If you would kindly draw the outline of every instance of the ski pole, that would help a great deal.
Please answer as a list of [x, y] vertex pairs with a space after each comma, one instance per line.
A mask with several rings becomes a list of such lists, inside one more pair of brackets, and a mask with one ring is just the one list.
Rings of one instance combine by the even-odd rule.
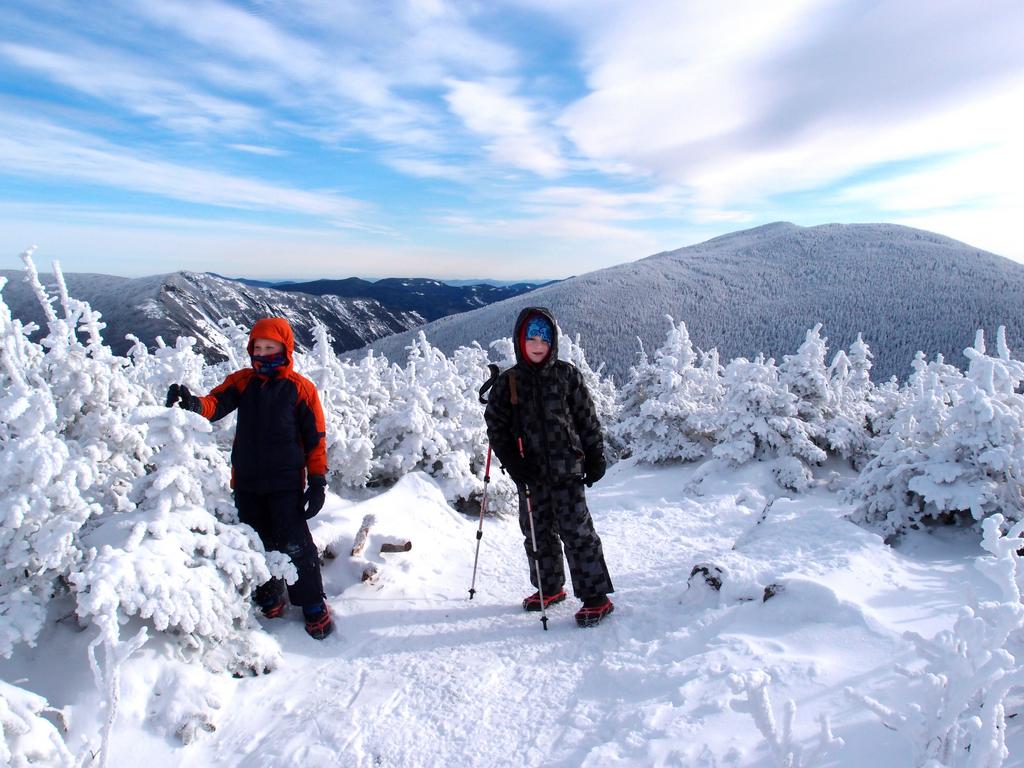
[[[544, 630], [548, 631], [548, 620], [542, 584], [542, 578], [538, 555], [530, 488], [528, 483], [524, 483], [523, 487], [531, 538], [535, 574], [541, 611], [541, 620]], [[509, 374], [510, 402], [513, 409], [514, 419], [518, 427], [515, 432], [521, 432], [516, 436], [518, 450], [521, 458], [525, 459], [525, 454], [518, 414], [518, 395], [515, 374]]]
[[[533, 553], [534, 565], [541, 610], [541, 620], [544, 630], [548, 631], [548, 618], [546, 614], [546, 607], [541, 575], [535, 530], [531, 499], [531, 492], [528, 484], [524, 483], [524, 493], [529, 523]], [[521, 437], [517, 439], [521, 457], [524, 456], [523, 446]]]
[[[481, 541], [483, 533], [483, 525], [488, 497], [488, 491], [490, 479], [490, 470], [492, 450], [489, 442], [485, 468], [484, 487], [481, 503], [479, 525], [476, 535], [477, 542], [471, 586], [469, 590], [469, 599], [472, 600], [475, 594], [475, 582]], [[481, 404], [486, 405], [487, 401], [486, 394], [493, 386], [500, 372], [499, 367], [491, 362], [488, 366], [490, 376], [479, 389], [478, 399]]]
[[486, 510], [488, 498], [488, 488], [490, 480], [490, 470], [492, 450], [489, 443], [485, 467], [484, 488], [480, 506], [480, 512], [479, 525], [476, 535], [476, 549], [471, 586], [469, 590], [469, 599], [472, 600], [475, 594], [475, 583], [481, 540], [482, 541], [484, 517]]

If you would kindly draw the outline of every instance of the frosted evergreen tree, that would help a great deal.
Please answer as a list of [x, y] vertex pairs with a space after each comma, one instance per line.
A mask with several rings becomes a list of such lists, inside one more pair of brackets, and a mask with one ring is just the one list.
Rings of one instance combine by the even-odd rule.
[[[859, 335], [851, 349], [851, 355], [859, 356], [859, 362], [855, 367], [851, 357], [841, 350], [837, 352], [828, 370], [833, 409], [831, 417], [824, 425], [824, 439], [829, 449], [840, 454], [858, 468], [867, 460], [870, 446], [870, 425], [874, 410], [872, 405], [873, 389], [869, 378], [864, 376], [870, 366], [866, 345]], [[868, 368], [863, 367], [866, 359]]]
[[251, 363], [248, 351], [249, 329], [242, 327], [230, 317], [226, 317], [218, 319], [218, 328], [226, 341], [222, 348], [227, 358], [223, 366], [223, 371], [216, 371], [217, 366], [206, 367], [216, 376], [215, 380], [206, 382], [211, 387], [219, 383], [230, 372], [249, 367]]
[[0, 477], [4, 477], [0, 490], [0, 587], [0, 655], [9, 656], [15, 643], [33, 643], [42, 627], [47, 603], [59, 588], [58, 582], [81, 557], [76, 535], [89, 518], [100, 510], [88, 502], [83, 492], [94, 486], [93, 466], [70, 450], [75, 446], [65, 439], [55, 398], [43, 374], [45, 369], [43, 349], [28, 338], [33, 328], [14, 320], [1, 294], [6, 280], [0, 277]]
[[630, 379], [624, 387], [621, 415], [611, 432], [630, 454], [645, 462], [688, 461], [703, 457], [710, 448], [710, 440], [715, 428], [714, 415], [720, 396], [719, 369], [717, 354], [704, 356], [700, 367], [696, 366], [697, 358], [684, 321], [676, 325], [668, 315], [669, 330], [664, 344], [656, 351], [653, 364], [642, 351], [638, 365], [632, 369]]
[[376, 479], [391, 482], [416, 469], [432, 467], [433, 461], [447, 450], [447, 445], [439, 444], [432, 417], [433, 405], [427, 398], [427, 389], [418, 382], [418, 366], [423, 356], [418, 340], [409, 349], [408, 365], [403, 369], [395, 364], [391, 365], [383, 378], [390, 396], [386, 407], [379, 412], [374, 426], [375, 438], [374, 454], [375, 458], [374, 475]]
[[326, 327], [317, 323], [313, 330], [314, 343], [311, 354], [303, 356], [304, 373], [316, 386], [325, 416], [327, 453], [330, 458], [328, 480], [334, 488], [364, 486], [369, 478], [373, 465], [373, 442], [370, 425], [371, 408], [366, 398], [361, 395], [356, 383], [350, 381], [353, 366], [341, 362], [334, 353]]
[[505, 370], [515, 365], [517, 361], [513, 342], [510, 337], [504, 337], [491, 341], [489, 348], [493, 351], [489, 354], [501, 370]]
[[795, 490], [804, 490], [812, 479], [808, 465], [822, 463], [827, 455], [813, 442], [814, 428], [799, 417], [796, 397], [780, 382], [778, 370], [771, 359], [766, 361], [760, 356], [752, 362], [742, 358], [734, 359], [725, 369], [723, 398], [716, 421], [714, 456], [737, 466], [754, 459], [777, 459], [774, 467], [777, 480], [785, 487]]
[[920, 352], [915, 361], [913, 374], [900, 394], [899, 405], [887, 424], [887, 430], [876, 439], [875, 455], [863, 468], [847, 494], [847, 500], [856, 506], [851, 519], [876, 527], [884, 534], [891, 534], [918, 523], [927, 513], [923, 499], [910, 491], [909, 483], [928, 461], [928, 451], [941, 441], [948, 427], [951, 405], [951, 394], [959, 385], [962, 375], [943, 361], [941, 355], [929, 364]]
[[[142, 403], [152, 401], [147, 392], [132, 383], [128, 375], [130, 360], [114, 355], [103, 341], [101, 316], [87, 304], [69, 296], [59, 263], [52, 264], [62, 315], [61, 321], [52, 324], [51, 333], [44, 342], [46, 376], [63, 420], [62, 432], [67, 439], [77, 442], [77, 449], [92, 465], [96, 477], [88, 497], [109, 509], [125, 510], [132, 508], [128, 497], [133, 481], [142, 475], [150, 453], [144, 439], [144, 426], [130, 424], [129, 415]], [[25, 255], [29, 279], [37, 281], [34, 289], [38, 296], [47, 295], [31, 263], [31, 256]]]
[[1005, 328], [1000, 327], [997, 334], [997, 357], [986, 355], [984, 335], [979, 329], [974, 345], [964, 351], [970, 362], [966, 374], [954, 394], [947, 427], [937, 443], [926, 450], [928, 460], [921, 473], [910, 480], [909, 490], [924, 499], [926, 505], [940, 512], [969, 511], [977, 521], [997, 511], [1012, 521], [1024, 517], [1024, 397], [1016, 391], [1024, 379], [1024, 364], [1011, 358], [1005, 337]]
[[596, 413], [604, 428], [616, 421], [618, 408], [616, 386], [610, 378], [603, 376], [604, 363], [601, 363], [595, 370], [588, 362], [585, 351], [581, 345], [579, 333], [572, 340], [558, 329], [559, 339], [558, 344], [559, 358], [574, 365], [580, 372], [594, 403]]
[[162, 401], [169, 386], [174, 383], [184, 384], [194, 393], [206, 391], [208, 382], [204, 381], [206, 364], [204, 358], [194, 350], [196, 339], [186, 336], [178, 336], [173, 346], [168, 346], [161, 337], [157, 336], [155, 348], [152, 352], [136, 337], [129, 334], [128, 338], [134, 342], [128, 354], [132, 362], [130, 374], [131, 380], [151, 393], [155, 404]]
[[795, 355], [785, 355], [779, 370], [780, 381], [795, 396], [798, 415], [804, 421], [811, 426], [816, 436], [825, 434], [825, 425], [831, 418], [833, 411], [833, 398], [825, 361], [827, 353], [826, 339], [819, 334], [822, 326], [819, 322], [806, 332], [805, 339]]
[[872, 366], [873, 355], [870, 350], [869, 345], [864, 341], [862, 334], [858, 333], [856, 340], [852, 343], [848, 354], [849, 366], [849, 374], [846, 385], [850, 391], [867, 396], [873, 388], [870, 373]]
[[136, 418], [149, 424], [147, 439], [154, 451], [152, 472], [138, 482], [133, 494], [139, 505], [135, 511], [105, 518], [81, 538], [88, 553], [70, 578], [76, 590], [78, 616], [99, 626], [103, 641], [115, 649], [119, 641], [119, 625], [134, 615], [149, 622], [158, 632], [173, 630], [185, 647], [198, 647], [209, 661], [216, 656], [229, 669], [273, 667], [277, 659], [267, 657], [263, 642], [254, 643], [249, 635], [258, 631], [249, 597], [254, 588], [275, 575], [294, 579], [294, 568], [283, 553], [265, 553], [256, 533], [248, 526], [223, 522], [235, 513], [226, 492], [230, 473], [225, 456], [215, 446], [209, 421], [182, 408], [141, 407]]
[[483, 350], [470, 354], [478, 363], [468, 366], [470, 382], [465, 379], [454, 362], [430, 344], [422, 331], [409, 348], [408, 362], [404, 370], [393, 365], [383, 378], [391, 396], [387, 406], [381, 411], [375, 424], [375, 477], [389, 482], [413, 470], [424, 470], [440, 480], [449, 499], [466, 498], [480, 491], [481, 481], [478, 472], [486, 440], [481, 408], [477, 402], [476, 392], [483, 378], [480, 367], [483, 361]]
[[917, 525], [923, 519], [948, 514], [968, 514], [979, 520], [999, 510], [1012, 520], [1022, 517], [1021, 483], [1024, 478], [1024, 398], [1016, 391], [1024, 377], [1024, 365], [1010, 357], [1003, 328], [997, 333], [997, 355], [987, 355], [982, 331], [978, 332], [974, 346], [964, 351], [970, 362], [966, 376], [939, 357], [928, 363], [920, 353], [914, 361], [914, 370], [887, 432], [880, 438], [876, 456], [863, 469], [851, 491], [851, 501], [856, 504], [855, 520], [871, 524], [889, 535]]

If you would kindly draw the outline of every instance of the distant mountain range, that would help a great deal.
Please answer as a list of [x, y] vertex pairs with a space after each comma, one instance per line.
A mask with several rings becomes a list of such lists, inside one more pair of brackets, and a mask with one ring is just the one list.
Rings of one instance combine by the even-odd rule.
[[[524, 305], [551, 307], [565, 332], [579, 334], [590, 359], [621, 381], [636, 360], [640, 339], [650, 352], [664, 340], [667, 314], [687, 322], [693, 342], [702, 349], [717, 347], [724, 361], [761, 352], [778, 359], [795, 352], [808, 328], [821, 321], [832, 355], [863, 333], [875, 356], [874, 379], [908, 376], [915, 352], [940, 353], [963, 368], [963, 353], [979, 327], [992, 337], [998, 324], [1007, 326], [1009, 344], [1019, 357], [1024, 346], [1024, 265], [930, 232], [886, 224], [825, 225], [807, 228], [778, 222], [529, 290], [532, 284], [452, 286], [432, 279], [395, 279], [372, 282], [358, 279], [253, 285], [207, 273], [182, 272], [136, 279], [86, 274], [66, 275], [70, 293], [102, 311], [107, 342], [120, 354], [131, 346], [123, 337], [130, 332], [152, 346], [158, 334], [171, 344], [178, 335], [192, 335], [211, 361], [219, 358], [226, 342], [217, 322], [225, 316], [245, 326], [265, 315], [282, 315], [294, 325], [299, 344], [308, 347], [316, 320], [328, 327], [339, 353], [370, 346], [394, 360], [402, 360], [413, 332], [421, 328], [445, 352], [474, 341], [484, 344], [509, 334], [515, 317]], [[41, 323], [41, 312], [20, 271], [5, 270], [9, 283], [2, 293], [17, 318]]]
[[[395, 280], [372, 283], [358, 279], [309, 283], [286, 283], [274, 288], [233, 280], [209, 273], [182, 272], [141, 278], [88, 274], [65, 274], [69, 293], [100, 311], [105, 323], [104, 338], [116, 353], [123, 354], [132, 346], [124, 337], [131, 332], [152, 347], [158, 335], [171, 345], [180, 334], [197, 338], [197, 348], [213, 361], [222, 358], [227, 342], [217, 323], [226, 316], [247, 327], [260, 317], [275, 315], [287, 318], [295, 330], [297, 342], [304, 348], [311, 346], [313, 325], [318, 321], [327, 327], [338, 353], [360, 347], [378, 338], [421, 325], [444, 314], [478, 307], [489, 301], [531, 289], [526, 283], [506, 289], [477, 285], [458, 288], [427, 280]], [[0, 270], [10, 280], [2, 295], [16, 317], [42, 325], [43, 314], [21, 271]], [[42, 275], [44, 284], [53, 284], [52, 276]]]
[[[520, 308], [533, 304], [551, 308], [565, 333], [578, 334], [591, 362], [606, 362], [608, 372], [621, 381], [637, 358], [639, 338], [649, 352], [662, 343], [667, 329], [666, 314], [687, 323], [694, 344], [704, 349], [717, 347], [724, 361], [761, 352], [778, 359], [795, 352], [810, 327], [821, 321], [831, 354], [850, 345], [860, 331], [875, 355], [873, 379], [908, 376], [915, 352], [941, 353], [962, 369], [967, 363], [961, 352], [972, 343], [977, 329], [984, 328], [992, 342], [997, 325], [1006, 325], [1009, 343], [1019, 357], [1024, 346], [1024, 265], [931, 232], [887, 224], [834, 224], [805, 228], [788, 223], [775, 223], [579, 276], [483, 308], [437, 320], [421, 329], [445, 352], [477, 340], [484, 345], [509, 333]], [[375, 341], [371, 347], [390, 358], [401, 360], [413, 331]]]
[[389, 278], [371, 282], [357, 277], [339, 280], [323, 280], [276, 284], [275, 289], [321, 296], [326, 295], [353, 298], [367, 298], [375, 300], [394, 311], [415, 313], [429, 321], [452, 314], [463, 312], [526, 293], [546, 284], [520, 283], [505, 285], [479, 284], [452, 285], [437, 280], [418, 278]]

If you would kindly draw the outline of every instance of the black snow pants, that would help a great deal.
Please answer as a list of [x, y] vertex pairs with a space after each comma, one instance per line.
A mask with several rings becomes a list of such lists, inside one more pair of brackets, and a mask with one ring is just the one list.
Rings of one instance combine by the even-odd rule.
[[[544, 595], [551, 595], [561, 590], [565, 582], [562, 547], [569, 565], [574, 595], [582, 600], [612, 593], [614, 589], [604, 558], [602, 545], [587, 507], [583, 482], [575, 482], [554, 486], [538, 483], [530, 486], [534, 526]], [[537, 588], [535, 561], [524, 489], [519, 487], [519, 520], [529, 565], [531, 583]]]
[[[297, 606], [312, 606], [320, 603], [324, 596], [318, 553], [304, 516], [302, 491], [280, 492], [267, 494], [235, 491], [235, 502], [240, 521], [252, 527], [258, 534], [266, 550], [281, 552], [288, 556], [296, 569], [298, 578], [295, 583], [287, 586], [290, 603]], [[275, 578], [257, 588], [253, 598], [262, 607], [273, 605], [283, 598], [285, 585], [281, 579]]]

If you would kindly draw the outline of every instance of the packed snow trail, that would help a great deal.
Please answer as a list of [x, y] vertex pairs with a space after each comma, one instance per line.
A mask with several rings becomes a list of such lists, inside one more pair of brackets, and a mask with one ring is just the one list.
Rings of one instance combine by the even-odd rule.
[[[195, 765], [248, 766], [329, 765], [360, 766], [770, 766], [777, 765], [735, 686], [738, 676], [757, 669], [771, 674], [770, 698], [779, 710], [787, 698], [796, 701], [795, 741], [809, 748], [816, 738], [818, 714], [826, 714], [846, 745], [829, 753], [828, 766], [904, 766], [911, 763], [910, 746], [842, 693], [847, 685], [880, 697], [901, 695], [894, 664], [914, 661], [902, 632], [913, 628], [929, 636], [951, 625], [968, 586], [983, 595], [988, 586], [969, 566], [978, 553], [976, 536], [921, 538], [909, 556], [885, 547], [879, 538], [843, 520], [837, 496], [820, 486], [797, 498], [785, 498], [762, 464], [729, 471], [710, 465], [651, 469], [623, 462], [588, 494], [617, 591], [615, 613], [597, 628], [579, 629], [572, 618], [579, 602], [572, 598], [549, 609], [549, 631], [543, 631], [537, 614], [523, 612], [519, 601], [530, 591], [521, 536], [512, 517], [485, 520], [475, 600], [468, 600], [477, 520], [452, 511], [431, 479], [417, 473], [404, 478], [391, 490], [360, 504], [333, 499], [317, 521], [314, 536], [339, 554], [324, 567], [325, 584], [339, 630], [320, 644], [306, 637], [297, 613], [264, 624], [283, 649], [284, 662], [274, 673], [239, 680], [217, 675], [215, 731], [201, 733], [190, 746], [155, 734], [152, 702], [145, 704], [158, 661], [141, 654], [125, 666], [125, 703], [114, 740], [113, 766], [137, 765], [136, 755], [147, 754], [147, 767]], [[374, 582], [359, 582], [363, 563], [347, 557], [355, 533], [367, 513], [376, 518], [364, 556], [379, 567]], [[726, 574], [720, 593], [699, 582], [687, 588], [691, 568], [697, 562], [717, 563]], [[382, 541], [412, 540], [410, 552], [377, 555]], [[768, 582], [780, 588], [774, 598], [761, 602]]]

